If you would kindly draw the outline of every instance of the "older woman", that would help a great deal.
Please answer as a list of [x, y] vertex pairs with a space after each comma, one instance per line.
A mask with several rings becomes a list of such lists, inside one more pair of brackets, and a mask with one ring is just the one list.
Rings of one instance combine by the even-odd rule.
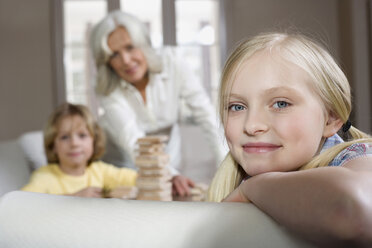
[[222, 139], [217, 133], [215, 110], [203, 88], [194, 78], [192, 74], [170, 49], [163, 49], [162, 54], [158, 55], [152, 47], [146, 27], [135, 17], [120, 11], [115, 11], [110, 13], [99, 23], [94, 27], [91, 37], [91, 45], [97, 68], [97, 78], [96, 91], [100, 99], [100, 103], [104, 110], [100, 122], [107, 134], [109, 143], [108, 153], [109, 162], [120, 166], [133, 167], [135, 144], [137, 139], [147, 135], [162, 134], [168, 134], [170, 138], [165, 151], [170, 155], [170, 165], [173, 170], [173, 190], [180, 195], [189, 194], [189, 187], [193, 187], [193, 181], [181, 175], [177, 171], [180, 165], [181, 157], [179, 122], [181, 118], [180, 107], [184, 102], [189, 107], [193, 121], [203, 129], [205, 135], [214, 151], [217, 162], [221, 161], [225, 153], [222, 143]]

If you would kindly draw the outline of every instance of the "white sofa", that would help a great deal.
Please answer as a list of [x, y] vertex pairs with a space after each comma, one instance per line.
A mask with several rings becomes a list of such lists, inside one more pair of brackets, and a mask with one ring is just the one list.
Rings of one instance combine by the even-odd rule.
[[[30, 174], [29, 164], [17, 140], [0, 141], [0, 248], [56, 247], [140, 247], [170, 247], [174, 248], [181, 247], [273, 247], [311, 247], [311, 245], [298, 238], [281, 227], [251, 204], [235, 203], [177, 202], [164, 202], [111, 199], [94, 199], [52, 195], [15, 191], [26, 183]], [[35, 146], [39, 142], [35, 141], [30, 144]]]
[[11, 247], [60, 248], [71, 247], [129, 247], [133, 248], [154, 247], [190, 248], [199, 247], [203, 248], [262, 247], [311, 247], [310, 245], [293, 236], [251, 204], [235, 203], [179, 202], [164, 202], [111, 199], [96, 199], [61, 196], [16, 191], [4, 195], [0, 200], [0, 247], [4, 248]]
[[18, 140], [9, 140], [7, 141], [1, 141], [0, 144], [0, 197], [4, 194], [10, 191], [19, 189], [20, 188], [27, 183], [31, 172], [29, 165], [23, 153]]

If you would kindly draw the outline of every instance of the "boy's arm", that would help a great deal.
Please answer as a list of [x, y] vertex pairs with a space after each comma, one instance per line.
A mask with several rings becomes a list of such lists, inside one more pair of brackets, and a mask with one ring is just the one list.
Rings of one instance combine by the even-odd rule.
[[101, 198], [103, 197], [102, 192], [102, 188], [98, 187], [87, 187], [83, 189], [71, 194], [64, 194], [70, 196], [87, 197]]
[[314, 241], [323, 246], [336, 245], [344, 246], [371, 245], [372, 241], [372, 157], [362, 157], [350, 161], [342, 167], [325, 167], [301, 171], [289, 172], [275, 172], [265, 173], [251, 178], [241, 184], [240, 188], [230, 194], [224, 201], [241, 201], [244, 197], [281, 224], [298, 233], [306, 238]]
[[49, 193], [48, 186], [51, 184], [53, 184], [53, 178], [48, 175], [48, 174], [41, 171], [41, 169], [34, 171], [31, 175], [29, 182], [24, 186], [20, 189], [23, 191], [35, 192], [40, 193]]

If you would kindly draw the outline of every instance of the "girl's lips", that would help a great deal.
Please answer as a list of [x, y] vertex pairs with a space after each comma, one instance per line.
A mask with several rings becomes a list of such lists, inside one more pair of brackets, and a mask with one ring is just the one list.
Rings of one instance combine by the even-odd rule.
[[269, 143], [264, 143], [261, 142], [257, 143], [250, 143], [243, 145], [243, 150], [247, 153], [262, 153], [271, 152], [276, 150], [280, 148], [282, 146]]

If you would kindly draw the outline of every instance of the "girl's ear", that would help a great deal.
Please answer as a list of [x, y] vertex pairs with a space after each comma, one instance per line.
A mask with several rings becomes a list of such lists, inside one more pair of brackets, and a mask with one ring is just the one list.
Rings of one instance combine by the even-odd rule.
[[340, 128], [341, 128], [343, 124], [342, 120], [338, 117], [332, 112], [330, 112], [327, 117], [328, 119], [325, 125], [323, 133], [323, 137], [327, 138], [332, 136], [337, 133]]

